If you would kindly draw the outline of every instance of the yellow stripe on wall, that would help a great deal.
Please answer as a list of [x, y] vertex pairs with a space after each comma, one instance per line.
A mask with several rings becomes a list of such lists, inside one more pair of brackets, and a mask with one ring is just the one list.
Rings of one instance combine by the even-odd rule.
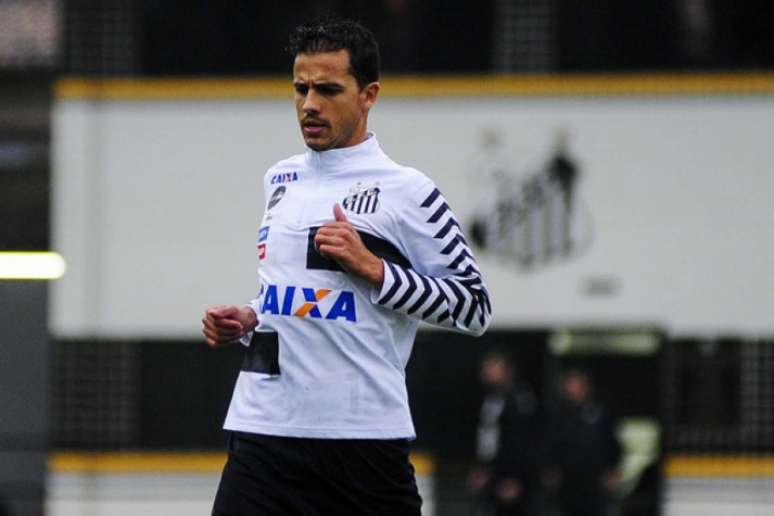
[[[221, 472], [226, 461], [226, 454], [218, 452], [87, 452], [56, 452], [49, 455], [48, 462], [48, 469], [50, 473], [65, 474], [172, 474], [213, 474]], [[419, 475], [429, 475], [433, 473], [435, 466], [431, 457], [424, 454], [411, 454], [411, 461]]]
[[[588, 96], [741, 95], [774, 95], [774, 73], [669, 73], [629, 74], [612, 74], [429, 76], [388, 76], [383, 78], [381, 95], [387, 97], [483, 97]], [[55, 85], [55, 98], [62, 100], [162, 100], [234, 99], [290, 99], [293, 94], [290, 77], [266, 78], [186, 78], [140, 79], [116, 78], [107, 79], [61, 78]]]
[[669, 477], [774, 477], [774, 456], [716, 455], [705, 456], [678, 455], [668, 457], [665, 466], [665, 474]]
[[48, 468], [50, 472], [59, 473], [94, 474], [145, 473], [214, 473], [221, 472], [227, 458], [224, 453], [217, 452], [192, 452], [188, 453], [156, 452], [105, 452], [83, 453], [58, 452], [49, 455]]
[[[49, 455], [48, 468], [50, 472], [60, 474], [179, 474], [201, 473], [210, 474], [220, 473], [226, 460], [226, 454], [218, 452], [56, 452]], [[670, 478], [685, 477], [774, 477], [774, 456], [716, 455], [675, 455], [667, 458], [665, 462], [665, 475]], [[418, 475], [430, 475], [435, 472], [436, 466], [431, 456], [421, 453], [415, 453], [410, 457]]]

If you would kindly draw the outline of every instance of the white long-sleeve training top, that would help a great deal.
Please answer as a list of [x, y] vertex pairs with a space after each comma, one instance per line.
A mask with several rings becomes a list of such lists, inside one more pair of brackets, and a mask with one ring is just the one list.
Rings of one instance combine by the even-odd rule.
[[[310, 150], [271, 166], [263, 180], [267, 202], [258, 238], [260, 293], [250, 304], [260, 319], [251, 340], [235, 387], [224, 429], [281, 436], [328, 438], [414, 438], [404, 375], [419, 321], [474, 335], [483, 334], [491, 318], [490, 300], [479, 269], [454, 214], [433, 182], [419, 171], [396, 164], [386, 156], [371, 133], [367, 141], [355, 146], [320, 152]], [[333, 204], [340, 203], [348, 219], [359, 232], [366, 246], [384, 261], [384, 280], [381, 289], [343, 271], [337, 263], [321, 256], [313, 246], [317, 228], [333, 219]]]

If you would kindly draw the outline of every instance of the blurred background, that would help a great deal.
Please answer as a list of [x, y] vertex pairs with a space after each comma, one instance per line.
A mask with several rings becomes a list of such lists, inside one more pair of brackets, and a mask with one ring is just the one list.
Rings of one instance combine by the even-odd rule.
[[223, 418], [244, 351], [239, 347], [213, 352], [199, 339], [199, 319], [208, 304], [245, 302], [256, 293], [254, 237], [262, 213], [262, 174], [273, 163], [302, 149], [291, 103], [287, 33], [298, 23], [327, 13], [359, 19], [374, 31], [381, 45], [384, 74], [382, 96], [371, 116], [371, 127], [392, 159], [421, 169], [435, 180], [463, 222], [491, 291], [494, 316], [492, 329], [478, 340], [422, 328], [406, 375], [418, 434], [413, 454], [427, 515], [451, 516], [495, 514], [764, 515], [774, 509], [774, 214], [769, 197], [774, 189], [774, 4], [760, 0], [654, 0], [647, 2], [576, 0], [226, 2], [151, 0], [0, 0], [0, 354], [0, 515], [208, 514], [224, 458]]

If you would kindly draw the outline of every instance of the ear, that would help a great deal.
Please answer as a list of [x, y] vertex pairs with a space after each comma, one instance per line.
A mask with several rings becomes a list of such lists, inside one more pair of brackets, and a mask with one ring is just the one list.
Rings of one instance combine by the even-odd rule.
[[367, 84], [362, 90], [361, 95], [363, 96], [365, 109], [368, 110], [374, 105], [377, 99], [380, 88], [380, 83], [377, 81]]

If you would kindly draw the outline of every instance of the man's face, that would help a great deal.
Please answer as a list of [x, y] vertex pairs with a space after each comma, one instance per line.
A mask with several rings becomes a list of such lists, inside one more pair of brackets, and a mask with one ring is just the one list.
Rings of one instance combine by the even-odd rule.
[[486, 389], [494, 391], [499, 391], [507, 389], [510, 385], [512, 380], [510, 368], [506, 362], [500, 359], [486, 359], [481, 366], [481, 380]]
[[563, 387], [565, 399], [572, 404], [578, 405], [587, 401], [590, 396], [590, 387], [588, 379], [584, 376], [579, 374], [570, 374], [565, 378]]
[[379, 82], [372, 83], [360, 89], [355, 78], [349, 71], [349, 53], [346, 49], [340, 51], [297, 55], [294, 62], [293, 79], [297, 117], [307, 146], [317, 151], [351, 146], [362, 142], [366, 137], [367, 113], [376, 100], [379, 88]]

